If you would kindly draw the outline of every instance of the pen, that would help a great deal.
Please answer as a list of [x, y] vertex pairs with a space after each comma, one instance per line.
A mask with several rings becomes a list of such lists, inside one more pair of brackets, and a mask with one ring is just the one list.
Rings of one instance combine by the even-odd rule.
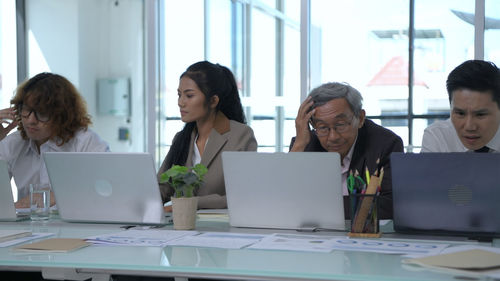
[[[369, 229], [367, 229], [368, 226], [373, 225], [376, 223], [375, 217], [373, 216], [376, 216], [376, 209], [374, 209], [374, 208], [376, 204], [376, 198], [373, 198], [373, 200], [371, 203], [370, 209], [369, 209], [367, 217], [365, 223], [363, 227], [363, 231], [366, 232], [370, 232]], [[373, 195], [376, 196], [378, 195]]]
[[355, 170], [354, 177], [354, 188], [355, 188], [359, 191], [360, 191], [365, 188], [366, 185], [364, 181], [357, 170]]
[[378, 188], [380, 192], [381, 189], [381, 186], [384, 174], [384, 167], [381, 167], [380, 173], [379, 186]]
[[352, 170], [351, 170], [348, 177], [347, 178], [347, 182], [346, 182], [348, 190], [349, 190], [349, 193], [352, 193], [355, 183], [355, 179], [353, 175]]
[[369, 186], [370, 180], [370, 173], [368, 169], [368, 167], [366, 167], [365, 174], [366, 178], [366, 182]]

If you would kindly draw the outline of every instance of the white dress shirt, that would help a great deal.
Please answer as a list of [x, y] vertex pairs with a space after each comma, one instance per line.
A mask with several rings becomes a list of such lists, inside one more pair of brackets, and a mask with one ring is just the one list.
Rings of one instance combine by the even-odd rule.
[[[200, 153], [199, 149], [197, 145], [198, 135], [196, 135], [193, 145], [194, 146], [193, 153], [194, 151], [192, 158], [193, 167], [197, 164], [201, 163], [201, 159], [202, 157]], [[205, 148], [208, 142], [208, 137], [205, 143]]]
[[[421, 152], [466, 152], [471, 151], [462, 144], [450, 119], [435, 122], [425, 129], [422, 142], [422, 147]], [[498, 129], [495, 135], [486, 146], [490, 148], [490, 152], [500, 152], [500, 129]]]
[[342, 187], [344, 197], [345, 196], [349, 195], [348, 189], [347, 186], [347, 178], [349, 173], [349, 169], [353, 153], [354, 148], [357, 140], [357, 136], [356, 138], [350, 149], [348, 153], [341, 162]]
[[40, 154], [38, 151], [35, 142], [30, 139], [26, 140], [22, 139], [20, 131], [14, 132], [4, 138], [0, 143], [0, 159], [4, 160], [8, 163], [9, 171], [9, 176], [14, 178], [18, 191], [18, 198], [23, 198], [29, 194], [29, 184], [36, 183], [49, 183], [48, 177], [44, 162], [41, 156], [42, 152], [105, 152], [110, 151], [108, 144], [104, 141], [94, 132], [89, 129], [85, 130], [79, 130], [71, 140], [59, 147], [54, 140], [50, 140], [44, 143], [40, 146]]

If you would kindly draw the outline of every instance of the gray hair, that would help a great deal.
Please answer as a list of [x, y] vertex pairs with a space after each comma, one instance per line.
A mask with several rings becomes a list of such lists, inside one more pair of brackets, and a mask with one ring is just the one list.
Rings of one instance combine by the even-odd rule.
[[312, 90], [309, 95], [312, 99], [314, 103], [313, 108], [318, 107], [334, 99], [341, 98], [345, 98], [348, 103], [350, 108], [353, 112], [356, 117], [359, 117], [362, 109], [362, 97], [358, 90], [346, 83], [333, 82], [329, 82], [321, 85]]

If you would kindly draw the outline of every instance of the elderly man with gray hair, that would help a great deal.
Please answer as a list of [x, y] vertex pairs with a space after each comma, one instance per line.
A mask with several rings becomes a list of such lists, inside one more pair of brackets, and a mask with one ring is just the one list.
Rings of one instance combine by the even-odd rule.
[[326, 83], [314, 89], [300, 106], [296, 120], [296, 137], [292, 138], [290, 152], [312, 151], [337, 152], [341, 155], [342, 177], [345, 215], [348, 219], [350, 206], [348, 198], [347, 179], [349, 173], [358, 171], [364, 178], [366, 169], [373, 173], [383, 166], [384, 172], [379, 200], [379, 218], [388, 219], [393, 217], [392, 204], [392, 188], [389, 157], [392, 152], [403, 152], [403, 144], [401, 138], [391, 131], [376, 124], [372, 121], [365, 118], [365, 112], [362, 108], [362, 95], [355, 89], [346, 83]]

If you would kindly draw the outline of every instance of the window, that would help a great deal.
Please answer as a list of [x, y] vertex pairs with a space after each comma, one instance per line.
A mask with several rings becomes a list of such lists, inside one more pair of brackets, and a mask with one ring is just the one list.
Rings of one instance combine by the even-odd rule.
[[494, 0], [485, 0], [485, 31], [484, 35], [485, 59], [494, 62], [498, 66], [500, 66], [500, 44], [499, 40], [500, 36], [500, 1]]
[[[17, 86], [17, 59], [16, 20], [16, 1], [0, 1], [0, 109], [10, 107], [10, 103], [13, 93]], [[12, 178], [11, 184], [14, 200], [17, 200], [17, 188], [13, 179]]]
[[205, 42], [204, 38], [205, 22], [204, 15], [205, 13], [204, 0], [190, 0], [186, 1], [164, 1], [160, 2], [160, 19], [161, 23], [160, 28], [160, 85], [161, 85], [158, 105], [160, 116], [159, 124], [158, 147], [160, 151], [160, 156], [157, 160], [161, 162], [167, 154], [174, 136], [177, 132], [181, 130], [184, 124], [180, 119], [180, 113], [177, 104], [177, 89], [180, 75], [184, 72], [187, 67], [193, 63], [205, 59]]
[[[417, 31], [415, 35], [414, 54], [413, 114], [417, 117], [426, 117], [413, 120], [412, 133], [413, 138], [411, 144], [420, 147], [424, 129], [431, 123], [437, 119], [447, 118], [449, 114], [449, 101], [445, 83], [448, 75], [453, 69], [464, 61], [474, 57], [474, 26], [463, 19], [465, 14], [474, 14], [474, 1], [459, 1], [449, 0], [445, 1], [415, 0], [415, 27]], [[419, 34], [418, 30], [427, 31], [423, 34]]]
[[[63, 75], [74, 84], [87, 102], [88, 111], [92, 118], [93, 124], [91, 128], [109, 143], [112, 152], [145, 151], [144, 80], [143, 66], [144, 62], [143, 21], [143, 0], [97, 1], [80, 0], [76, 1], [52, 0], [49, 5], [46, 1], [26, 0], [26, 24], [26, 67], [27, 71], [21, 80], [31, 77], [41, 72], [47, 71]], [[124, 115], [104, 114], [98, 110], [99, 104], [97, 85], [101, 79], [114, 79], [123, 77], [129, 82], [128, 97], [130, 101], [130, 114]], [[111, 94], [110, 91], [102, 94]]]
[[10, 106], [10, 100], [17, 85], [17, 59], [16, 22], [16, 1], [0, 1], [0, 107], [5, 108]]
[[160, 161], [166, 156], [173, 137], [185, 125], [180, 121], [176, 92], [179, 77], [188, 66], [197, 61], [206, 60], [228, 66], [235, 75], [246, 114], [247, 122], [253, 129], [259, 144], [259, 151], [278, 151], [287, 150], [291, 136], [295, 135], [294, 120], [299, 103], [300, 79], [299, 80], [300, 60], [299, 22], [300, 1], [268, 1], [264, 2], [230, 1], [161, 1], [161, 16], [160, 35], [162, 47], [160, 69], [162, 84], [159, 100], [160, 112], [158, 146], [160, 150]]
[[[301, 85], [309, 84], [311, 88], [328, 81], [346, 81], [361, 91], [368, 117], [393, 130], [402, 137], [407, 147], [419, 146], [424, 128], [437, 119], [448, 118], [449, 106], [444, 82], [450, 70], [465, 60], [474, 58], [474, 47], [482, 44], [474, 39], [475, 2], [485, 5], [484, 59], [500, 64], [499, 34], [500, 2], [493, 0], [387, 0], [383, 1], [265, 0], [258, 1], [236, 0], [192, 0], [176, 1], [160, 0], [158, 5], [159, 53], [159, 91], [156, 103], [158, 133], [155, 140], [160, 161], [165, 157], [174, 136], [184, 125], [179, 116], [176, 93], [179, 76], [190, 64], [204, 59], [228, 66], [235, 74], [249, 125], [254, 129], [259, 145], [259, 151], [287, 151], [290, 140], [295, 134], [294, 119], [299, 106]], [[81, 0], [75, 1], [53, 0], [52, 5], [33, 0], [23, 1], [0, 1], [1, 104], [7, 106], [18, 81], [14, 69], [26, 70], [21, 80], [42, 71], [53, 71], [68, 77], [79, 89], [86, 98], [96, 131], [110, 143], [113, 151], [145, 151], [145, 122], [154, 122], [144, 118], [144, 85], [148, 78], [144, 76], [144, 0], [96, 1]], [[128, 117], [102, 116], [97, 115], [96, 81], [101, 78], [126, 76], [131, 79], [132, 115]], [[307, 2], [310, 6], [310, 52], [306, 54], [310, 67], [308, 81], [300, 81], [301, 6]], [[15, 18], [16, 3], [26, 3], [26, 34], [16, 39]], [[123, 141], [117, 138], [123, 128], [130, 130], [131, 139]], [[20, 62], [17, 66], [15, 42], [20, 42]]]
[[[414, 11], [410, 10], [410, 1], [391, 0], [385, 1], [358, 1], [352, 2], [311, 0], [311, 25], [320, 31], [322, 40], [312, 40], [310, 44], [319, 44], [321, 52], [320, 79], [317, 84], [332, 81], [345, 81], [360, 91], [364, 100], [363, 104], [368, 116], [401, 136], [406, 146], [420, 146], [423, 132], [428, 123], [427, 119], [444, 118], [449, 114], [449, 104], [445, 84], [448, 73], [460, 63], [473, 57], [474, 35], [474, 27], [462, 18], [464, 14], [474, 14], [474, 1], [448, 1], [414, 0]], [[414, 12], [413, 35], [410, 39], [410, 15]], [[408, 52], [411, 38], [413, 43], [412, 64]], [[412, 74], [412, 85], [410, 79], [410, 70]]]

